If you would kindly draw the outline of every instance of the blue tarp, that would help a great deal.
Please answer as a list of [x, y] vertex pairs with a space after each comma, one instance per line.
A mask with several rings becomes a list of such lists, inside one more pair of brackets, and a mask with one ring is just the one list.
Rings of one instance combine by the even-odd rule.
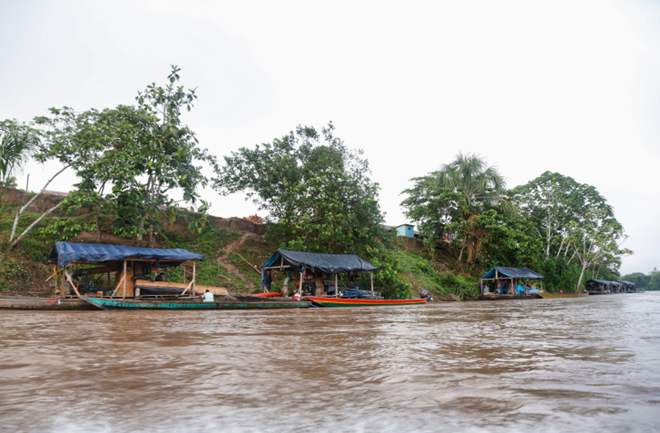
[[605, 280], [591, 279], [593, 280], [589, 280], [584, 284], [589, 285], [595, 283], [599, 285], [608, 285], [612, 282]]
[[299, 272], [303, 269], [315, 268], [328, 274], [334, 274], [348, 272], [365, 272], [377, 270], [379, 268], [356, 255], [342, 254], [324, 254], [278, 250], [270, 259], [266, 261], [263, 267], [276, 266], [280, 264], [283, 257], [285, 265], [291, 266], [292, 269]]
[[532, 289], [519, 285], [514, 286], [514, 287], [516, 294], [522, 294], [526, 291], [529, 293], [538, 293], [540, 292], [536, 289]]
[[48, 257], [48, 263], [57, 263], [57, 267], [62, 267], [74, 262], [103, 263], [119, 261], [129, 258], [144, 259], [172, 260], [182, 262], [188, 260], [204, 260], [204, 255], [195, 254], [183, 249], [155, 249], [113, 245], [72, 243], [66, 242], [56, 242], [54, 247]]
[[487, 274], [482, 277], [482, 279], [495, 278], [496, 270], [500, 278], [520, 278], [539, 279], [543, 279], [543, 276], [526, 268], [499, 267], [495, 267], [490, 270]]

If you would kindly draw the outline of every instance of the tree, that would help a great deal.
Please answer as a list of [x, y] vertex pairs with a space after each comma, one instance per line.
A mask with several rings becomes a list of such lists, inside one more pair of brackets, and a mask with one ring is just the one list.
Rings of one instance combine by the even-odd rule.
[[578, 290], [585, 272], [589, 267], [598, 266], [600, 262], [606, 261], [610, 263], [615, 263], [617, 267], [621, 262], [615, 259], [623, 255], [633, 254], [631, 250], [621, 248], [622, 244], [627, 238], [620, 223], [614, 219], [612, 215], [605, 211], [599, 210], [587, 211], [582, 222], [572, 222], [570, 236], [573, 249], [573, 255], [582, 268], [577, 284]]
[[38, 132], [26, 125], [17, 123], [15, 120], [5, 120], [0, 122], [0, 185], [5, 186], [16, 171], [21, 170], [23, 166], [28, 160], [40, 142]]
[[269, 229], [269, 235], [277, 240], [282, 248], [327, 253], [364, 252], [377, 246], [382, 230], [383, 217], [377, 200], [379, 185], [370, 180], [368, 162], [361, 158], [362, 152], [349, 150], [340, 139], [334, 136], [334, 125], [330, 122], [319, 134], [315, 128], [301, 126], [283, 137], [250, 149], [242, 148], [225, 157], [225, 165], [218, 170], [215, 187], [222, 195], [242, 191], [264, 210], [268, 210], [267, 222], [273, 223]]
[[519, 210], [523, 218], [533, 222], [534, 229], [543, 242], [543, 251], [548, 258], [552, 250], [556, 257], [563, 252], [566, 256], [570, 248], [566, 244], [569, 240], [570, 227], [573, 222], [579, 222], [583, 220], [585, 211], [599, 210], [607, 214], [612, 214], [612, 209], [593, 186], [578, 183], [573, 178], [557, 173], [546, 171], [542, 175], [526, 184], [515, 188], [509, 192], [510, 200]]
[[[48, 147], [43, 157], [59, 160], [65, 167], [74, 166], [79, 181], [74, 192], [62, 202], [65, 210], [72, 211], [85, 207], [96, 213], [96, 228], [100, 241], [102, 216], [111, 216], [116, 233], [126, 237], [137, 236], [141, 242], [143, 234], [149, 233], [149, 246], [154, 247], [154, 229], [161, 230], [159, 220], [165, 215], [172, 219], [181, 214], [193, 220], [190, 226], [202, 230], [204, 226], [196, 223], [204, 219], [208, 205], [199, 199], [197, 189], [207, 184], [208, 179], [202, 172], [202, 164], [207, 163], [214, 167], [215, 159], [205, 150], [197, 147], [198, 142], [193, 132], [180, 121], [182, 107], [190, 108], [195, 98], [194, 91], [185, 92], [182, 87], [173, 86], [179, 79], [179, 69], [173, 65], [168, 85], [161, 87], [151, 84], [146, 91], [138, 93], [138, 107], [121, 105], [113, 109], [93, 110], [77, 113], [68, 108], [50, 110], [53, 117], [39, 118], [39, 124], [48, 127]], [[174, 188], [182, 192], [182, 200], [176, 201], [169, 195]], [[187, 210], [182, 204], [191, 206]], [[202, 206], [194, 207], [200, 201]]]
[[16, 213], [10, 238], [10, 249], [16, 246], [21, 239], [46, 216], [53, 212], [62, 205], [62, 201], [46, 211], [39, 217], [19, 235], [16, 233], [20, 217], [37, 198], [42, 195], [51, 182], [62, 173], [73, 166], [85, 166], [91, 160], [97, 159], [102, 148], [97, 141], [97, 135], [78, 134], [81, 124], [90, 123], [89, 113], [79, 117], [71, 108], [65, 107], [61, 109], [50, 108], [50, 112], [55, 118], [41, 117], [35, 118], [34, 124], [41, 128], [41, 134], [43, 138], [34, 154], [34, 159], [40, 163], [44, 163], [54, 160], [58, 161], [64, 166], [48, 180], [39, 192], [35, 195], [23, 206]]
[[647, 283], [646, 289], [649, 290], [660, 290], [660, 272], [656, 272], [652, 274], [648, 284]]
[[[15, 187], [15, 179], [14, 174], [22, 168], [40, 143], [38, 132], [27, 125], [20, 124], [14, 120], [5, 120], [0, 122], [0, 200], [1, 202], [7, 187]], [[4, 212], [4, 204], [0, 208], [0, 220]]]
[[474, 222], [489, 235], [483, 239], [483, 257], [490, 262], [490, 266], [504, 266], [536, 268], [539, 264], [539, 252], [542, 246], [542, 242], [530, 229], [531, 223], [517, 215], [509, 215], [497, 212], [491, 208], [474, 218]]
[[643, 288], [647, 287], [648, 283], [649, 283], [652, 275], [647, 275], [641, 272], [636, 272], [634, 273], [625, 275], [621, 277], [621, 280], [633, 282], [637, 288]]
[[513, 214], [513, 208], [503, 199], [502, 194], [506, 185], [503, 177], [495, 167], [487, 165], [485, 159], [475, 154], [459, 154], [453, 162], [443, 165], [441, 169], [426, 176], [412, 179], [415, 183], [414, 187], [403, 192], [409, 197], [401, 203], [406, 210], [406, 216], [419, 224], [421, 229], [438, 240], [447, 231], [453, 229], [462, 239], [462, 248], [459, 257], [459, 262], [466, 247], [468, 253], [467, 262], [471, 263], [476, 257], [484, 240], [489, 234], [476, 220], [483, 210], [496, 208], [509, 215]]
[[[202, 163], [210, 164], [211, 168], [216, 168], [216, 159], [205, 150], [197, 147], [198, 141], [193, 131], [181, 122], [181, 110], [185, 107], [189, 112], [197, 96], [194, 89], [184, 90], [183, 86], [174, 86], [179, 80], [180, 67], [173, 65], [166, 86], [156, 86], [154, 82], [136, 97], [140, 109], [152, 116], [155, 122], [149, 127], [148, 132], [140, 146], [131, 153], [134, 172], [115, 185], [115, 193], [123, 199], [137, 205], [140, 227], [149, 226], [150, 245], [153, 246], [154, 227], [159, 228], [157, 221], [163, 214], [163, 209], [176, 209], [176, 203], [167, 194], [176, 187], [182, 191], [183, 198], [179, 202], [194, 204], [198, 201], [202, 202], [198, 209], [190, 208], [190, 214], [197, 212], [205, 213], [209, 206], [206, 202], [200, 200], [196, 190], [207, 185], [208, 179], [202, 172]], [[141, 240], [142, 229], [138, 235]]]

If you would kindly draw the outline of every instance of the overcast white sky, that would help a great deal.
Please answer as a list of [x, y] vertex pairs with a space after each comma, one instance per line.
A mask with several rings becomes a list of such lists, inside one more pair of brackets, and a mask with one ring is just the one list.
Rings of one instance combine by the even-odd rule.
[[[380, 202], [389, 224], [406, 222], [399, 204], [411, 178], [433, 171], [462, 151], [480, 153], [507, 176], [509, 187], [525, 183], [550, 169], [595, 186], [610, 202], [631, 238], [624, 244], [636, 254], [623, 260], [622, 272], [649, 271], [660, 264], [660, 2], [648, 1], [373, 1], [261, 1], [56, 1], [0, 0], [0, 117], [27, 121], [53, 106], [71, 106], [80, 111], [133, 103], [136, 92], [152, 82], [163, 84], [172, 63], [182, 67], [182, 82], [188, 87], [198, 87], [199, 103], [184, 120], [197, 132], [201, 145], [220, 157], [240, 147], [271, 141], [301, 124], [319, 127], [332, 120], [348, 146], [363, 149], [381, 189]], [[212, 203], [211, 213], [220, 216], [248, 216], [257, 210], [241, 196], [221, 197], [210, 189], [201, 194]], [[58, 168], [31, 164], [18, 179], [22, 188], [29, 172], [31, 191], [39, 188]], [[74, 176], [62, 176], [49, 189], [67, 191], [75, 181]]]

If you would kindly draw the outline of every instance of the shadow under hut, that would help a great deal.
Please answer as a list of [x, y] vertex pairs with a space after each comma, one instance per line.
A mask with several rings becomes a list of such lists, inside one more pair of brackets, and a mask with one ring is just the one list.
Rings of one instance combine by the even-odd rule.
[[[344, 254], [323, 254], [282, 250], [278, 250], [262, 265], [261, 287], [266, 291], [270, 291], [271, 273], [276, 271], [287, 272], [287, 277], [284, 281], [284, 286], [281, 293], [287, 297], [289, 290], [288, 285], [298, 283], [297, 292], [302, 295], [317, 296], [348, 297], [379, 298], [381, 293], [374, 292], [373, 279], [373, 272], [379, 268], [356, 255]], [[369, 290], [361, 290], [355, 286], [351, 287], [339, 288], [339, 274], [346, 274], [348, 281], [354, 281], [358, 274], [368, 272], [370, 276], [369, 283]]]

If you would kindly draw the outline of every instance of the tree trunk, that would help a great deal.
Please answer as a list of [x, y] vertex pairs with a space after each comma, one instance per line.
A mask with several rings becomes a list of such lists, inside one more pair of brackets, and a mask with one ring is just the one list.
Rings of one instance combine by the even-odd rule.
[[462, 259], [463, 252], [465, 247], [465, 238], [462, 243], [462, 245], [458, 260], [458, 263], [460, 263]]
[[551, 232], [552, 225], [551, 224], [549, 220], [546, 224], [546, 257], [549, 257], [550, 250]]
[[17, 237], [15, 241], [11, 244], [9, 248], [10, 250], [14, 248], [23, 237], [35, 226], [47, 215], [51, 213], [59, 207], [62, 203], [62, 201], [61, 200], [58, 204], [42, 214], [39, 218], [32, 223], [28, 228]]
[[587, 266], [586, 262], [584, 262], [582, 266], [582, 270], [576, 287], [576, 290], [579, 290], [583, 276]]
[[100, 223], [100, 219], [98, 213], [96, 215], [97, 239], [97, 243], [99, 243], [100, 244], [102, 240], [102, 232]]
[[[30, 201], [17, 211], [12, 230], [10, 238], [10, 242], [14, 241], [18, 224], [20, 217], [25, 210], [43, 193], [51, 182], [60, 174], [72, 165], [67, 165], [49, 179], [40, 192], [35, 195]], [[49, 213], [60, 205], [59, 204], [49, 211], [46, 213]], [[15, 245], [15, 241], [10, 248], [11, 249]], [[47, 214], [45, 213], [40, 219]], [[26, 230], [23, 235], [28, 231]]]
[[566, 237], [562, 237], [562, 240], [556, 256], [557, 259], [563, 248], [564, 243], [566, 239]]

